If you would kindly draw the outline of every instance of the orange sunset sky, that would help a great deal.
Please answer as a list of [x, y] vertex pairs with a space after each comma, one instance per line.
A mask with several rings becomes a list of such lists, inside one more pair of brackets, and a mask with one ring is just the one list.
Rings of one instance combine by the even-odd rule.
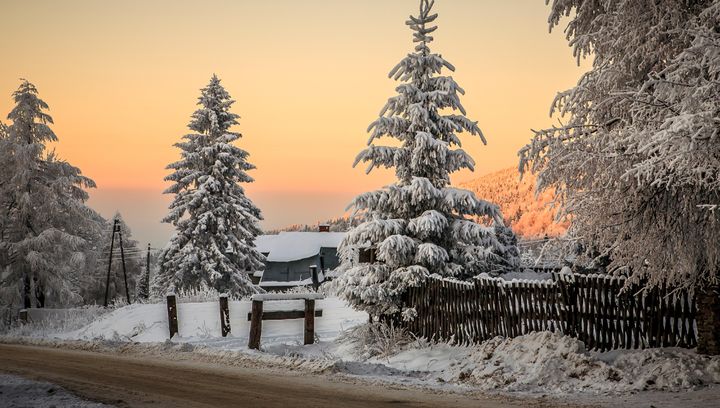
[[[297, 223], [311, 223], [340, 215], [355, 194], [390, 183], [393, 173], [381, 170], [365, 176], [364, 168], [351, 168], [352, 161], [368, 140], [365, 130], [397, 86], [386, 74], [413, 47], [411, 33], [404, 23], [408, 15], [417, 12], [418, 0], [114, 1], [88, 0], [48, 1], [0, 1], [0, 49], [4, 55], [0, 70], [0, 109], [3, 119], [12, 106], [11, 95], [23, 77], [34, 83], [49, 106], [60, 142], [54, 146], [60, 155], [96, 181], [89, 204], [108, 218], [119, 209], [139, 240], [164, 247], [173, 229], [160, 223], [171, 197], [162, 194], [166, 165], [180, 157], [173, 145], [184, 133], [201, 88], [215, 72], [236, 101], [234, 111], [242, 116], [237, 130], [244, 135], [240, 142], [258, 169], [250, 173], [256, 180], [246, 191], [264, 213], [266, 229]], [[532, 135], [530, 129], [549, 126], [548, 109], [556, 92], [573, 86], [588, 64], [578, 67], [561, 29], [548, 34], [548, 8], [543, 0], [437, 0], [435, 10], [440, 14], [433, 48], [456, 66], [455, 80], [467, 91], [463, 101], [470, 117], [478, 121], [488, 140], [488, 146], [466, 136], [464, 147], [477, 161], [477, 171], [456, 173], [455, 183], [517, 164], [517, 151]]]

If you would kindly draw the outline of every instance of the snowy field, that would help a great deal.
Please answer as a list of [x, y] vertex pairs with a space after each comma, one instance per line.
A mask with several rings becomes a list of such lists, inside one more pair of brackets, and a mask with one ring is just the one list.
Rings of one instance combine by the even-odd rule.
[[[218, 303], [178, 303], [179, 336], [168, 339], [167, 312], [164, 304], [130, 305], [105, 313], [100, 309], [78, 311], [82, 318], [63, 311], [67, 325], [42, 323], [41, 311], [31, 315], [35, 322], [8, 333], [4, 341], [24, 341], [42, 344], [80, 340], [91, 349], [123, 348], [123, 352], [137, 350], [172, 359], [197, 359], [201, 361], [276, 367], [309, 372], [319, 375], [341, 375], [357, 379], [435, 388], [447, 391], [477, 391], [560, 397], [582, 402], [616, 406], [617, 401], [645, 397], [660, 402], [692, 396], [690, 406], [713, 406], [712, 399], [710, 405], [696, 404], [698, 399], [720, 396], [720, 358], [699, 356], [692, 350], [674, 348], [603, 352], [588, 352], [581, 341], [556, 333], [542, 332], [511, 339], [497, 338], [475, 346], [430, 342], [400, 332], [367, 334], [367, 314], [350, 309], [340, 300], [333, 297], [316, 302], [317, 308], [323, 310], [323, 316], [316, 319], [317, 344], [306, 346], [302, 344], [303, 320], [263, 321], [261, 352], [247, 349], [249, 301], [230, 302], [231, 334], [226, 339], [220, 336]], [[265, 303], [265, 310], [303, 310], [303, 301], [274, 301]], [[94, 312], [97, 317], [84, 324]]]

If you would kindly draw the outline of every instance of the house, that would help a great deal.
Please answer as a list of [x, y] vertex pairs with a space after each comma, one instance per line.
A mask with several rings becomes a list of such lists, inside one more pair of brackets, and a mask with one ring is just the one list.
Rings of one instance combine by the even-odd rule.
[[328, 228], [321, 226], [318, 232], [282, 232], [276, 235], [267, 235], [259, 236], [255, 242], [257, 248], [266, 258], [264, 271], [255, 273], [256, 278], [260, 275], [259, 286], [267, 290], [282, 290], [296, 286], [312, 285], [311, 266], [316, 266], [318, 271], [322, 275], [336, 268], [340, 264], [337, 249], [346, 234], [342, 232], [329, 232]]

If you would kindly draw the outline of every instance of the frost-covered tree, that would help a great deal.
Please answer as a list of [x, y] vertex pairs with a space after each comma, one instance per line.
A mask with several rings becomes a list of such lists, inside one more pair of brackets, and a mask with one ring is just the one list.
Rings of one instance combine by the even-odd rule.
[[148, 253], [145, 254], [146, 258], [146, 261], [138, 278], [135, 291], [136, 297], [139, 301], [148, 300], [150, 296], [151, 282], [149, 260], [150, 256], [150, 247], [148, 243]]
[[246, 197], [244, 190], [239, 183], [248, 183], [254, 181], [246, 172], [256, 167], [247, 162], [248, 152], [232, 144], [242, 136], [230, 130], [240, 116], [229, 111], [234, 102], [215, 75], [208, 85], [202, 89], [198, 104], [201, 108], [193, 113], [189, 127], [194, 133], [184, 136], [184, 141], [176, 144], [181, 151], [181, 159], [167, 167], [174, 172], [165, 179], [174, 183], [164, 193], [175, 195], [168, 216], [162, 221], [174, 224], [177, 232], [161, 255], [159, 276], [156, 280], [160, 290], [199, 290], [212, 289], [237, 295], [245, 295], [256, 291], [247, 274], [262, 268], [263, 257], [254, 247], [254, 240], [261, 232], [258, 223], [261, 218], [260, 210]]
[[94, 250], [92, 239], [100, 227], [101, 217], [84, 204], [88, 197], [85, 189], [95, 187], [95, 182], [82, 175], [79, 169], [60, 159], [52, 151], [46, 152], [46, 143], [58, 141], [50, 126], [52, 119], [45, 111], [49, 106], [38, 97], [36, 86], [24, 80], [13, 94], [15, 106], [8, 115], [11, 124], [3, 127], [0, 138], [0, 160], [2, 167], [0, 174], [0, 240], [10, 262], [0, 277], [0, 299], [9, 304], [21, 304], [25, 306], [64, 305], [82, 302], [81, 293], [88, 280], [87, 257]]
[[720, 353], [720, 300], [718, 294], [720, 255], [720, 143], [720, 0], [660, 0], [616, 1], [554, 0], [549, 18], [551, 30], [565, 16], [572, 16], [565, 32], [577, 58], [594, 57], [592, 69], [581, 77], [576, 87], [558, 94], [551, 112], [559, 112], [567, 123], [537, 132], [532, 142], [521, 151], [520, 170], [539, 172], [539, 189], [555, 188], [559, 202], [572, 219], [570, 233], [583, 240], [599, 259], [610, 259], [608, 270], [630, 276], [629, 282], [654, 287], [664, 285], [689, 289], [695, 292], [698, 303], [699, 352]]
[[[461, 147], [458, 133], [465, 132], [485, 140], [476, 122], [468, 119], [458, 96], [465, 91], [449, 76], [440, 75], [443, 69], [454, 70], [452, 65], [429, 48], [437, 14], [431, 14], [433, 0], [421, 0], [419, 16], [411, 16], [407, 23], [414, 33], [415, 50], [390, 71], [389, 76], [403, 83], [396, 88], [397, 95], [390, 98], [377, 119], [369, 127], [370, 137], [367, 148], [357, 156], [355, 163], [368, 162], [368, 172], [376, 167], [395, 168], [397, 182], [379, 190], [365, 193], [355, 198], [351, 205], [365, 222], [349, 231], [340, 248], [344, 272], [335, 283], [341, 295], [353, 305], [375, 315], [392, 314], [402, 310], [402, 295], [409, 287], [421, 285], [431, 275], [466, 279], [483, 272], [501, 272], [518, 264], [513, 250], [500, 242], [495, 233], [495, 224], [502, 225], [502, 218], [498, 206], [477, 198], [472, 192], [450, 187], [450, 174], [460, 169], [474, 169], [474, 161]], [[370, 262], [350, 263], [359, 247], [371, 251]], [[397, 146], [379, 146], [374, 142], [383, 137], [397, 139]], [[486, 219], [488, 226], [473, 221], [474, 216]]]

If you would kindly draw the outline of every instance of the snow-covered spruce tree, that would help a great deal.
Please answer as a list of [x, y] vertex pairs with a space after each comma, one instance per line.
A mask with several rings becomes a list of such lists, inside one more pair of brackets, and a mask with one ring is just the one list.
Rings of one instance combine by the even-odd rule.
[[81, 174], [79, 169], [60, 159], [52, 152], [46, 152], [46, 143], [57, 141], [57, 137], [48, 125], [54, 122], [45, 111], [49, 106], [38, 97], [35, 85], [23, 80], [13, 97], [16, 104], [7, 117], [12, 123], [3, 129], [0, 139], [0, 157], [2, 164], [0, 175], [0, 241], [10, 263], [0, 276], [0, 299], [7, 304], [23, 305], [27, 307], [48, 305], [59, 306], [82, 303], [81, 294], [91, 275], [86, 267], [86, 257], [94, 251], [92, 239], [100, 228], [101, 217], [85, 205], [88, 195], [84, 189], [94, 187], [94, 182]]
[[[407, 23], [414, 32], [415, 51], [403, 59], [390, 73], [390, 77], [404, 82], [396, 88], [398, 94], [388, 100], [378, 119], [369, 126], [370, 137], [369, 146], [357, 156], [355, 163], [368, 162], [368, 172], [376, 167], [395, 168], [397, 182], [379, 190], [365, 193], [355, 198], [351, 205], [365, 222], [349, 231], [339, 249], [345, 272], [334, 282], [340, 294], [354, 306], [377, 316], [403, 312], [402, 295], [409, 287], [421, 285], [431, 275], [466, 279], [483, 272], [502, 272], [517, 265], [516, 252], [499, 242], [493, 224], [503, 224], [498, 206], [476, 198], [472, 192], [451, 187], [449, 175], [462, 168], [474, 169], [474, 161], [461, 147], [457, 134], [463, 131], [484, 138], [476, 122], [467, 118], [458, 96], [464, 92], [451, 77], [440, 75], [442, 68], [454, 70], [453, 66], [439, 55], [430, 51], [429, 44], [433, 39], [429, 34], [438, 28], [430, 25], [438, 16], [430, 13], [434, 1], [421, 0], [419, 17], [411, 16]], [[353, 254], [359, 248], [369, 248], [377, 254], [369, 262], [352, 264]], [[399, 146], [378, 146], [373, 143], [383, 136], [398, 139]], [[489, 225], [477, 224], [473, 217], [483, 217]]]
[[[139, 301], [147, 301], [150, 297], [151, 281], [149, 264], [149, 260], [144, 257], [145, 261], [140, 274], [137, 279], [135, 291], [136, 299]], [[143, 255], [148, 258], [151, 254], [147, 253]], [[148, 246], [148, 252], [150, 249], [148, 244]]]
[[695, 292], [698, 305], [699, 352], [720, 354], [720, 301], [718, 292], [720, 261], [720, 210], [720, 199], [720, 1], [650, 0], [615, 2], [593, 2], [578, 0], [556, 0], [551, 4], [550, 27], [557, 25], [563, 16], [573, 15], [566, 31], [577, 58], [594, 57], [593, 68], [582, 76], [576, 87], [557, 95], [552, 108], [564, 116], [568, 124], [536, 132], [533, 142], [521, 150], [520, 170], [538, 172], [540, 189], [555, 188], [564, 211], [572, 216], [571, 233], [595, 249], [598, 259], [610, 259], [609, 271], [630, 276], [629, 282], [654, 287], [664, 285], [689, 289]]
[[256, 167], [247, 162], [248, 152], [232, 144], [242, 136], [229, 130], [232, 126], [237, 124], [238, 115], [230, 112], [233, 101], [215, 74], [207, 86], [202, 89], [198, 104], [201, 108], [193, 113], [189, 127], [194, 133], [184, 136], [184, 141], [176, 144], [181, 150], [181, 160], [167, 166], [174, 172], [165, 179], [175, 183], [164, 192], [175, 195], [168, 216], [162, 221], [174, 224], [177, 232], [161, 255], [159, 276], [155, 281], [161, 291], [203, 290], [210, 289], [235, 295], [244, 295], [256, 292], [247, 274], [262, 268], [263, 256], [255, 249], [254, 240], [261, 232], [258, 223], [261, 218], [260, 210], [248, 199], [239, 183], [246, 183], [254, 181], [246, 172]]

